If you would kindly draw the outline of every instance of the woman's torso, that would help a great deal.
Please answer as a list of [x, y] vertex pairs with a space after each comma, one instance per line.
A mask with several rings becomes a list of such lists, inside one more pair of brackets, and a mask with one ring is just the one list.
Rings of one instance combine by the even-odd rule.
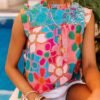
[[[24, 14], [22, 14], [22, 20], [26, 36], [27, 36], [27, 45], [24, 51], [25, 69], [25, 74], [26, 78], [34, 90], [40, 93], [46, 92], [65, 84], [67, 82], [74, 80], [80, 79], [80, 71], [81, 59], [82, 51], [81, 53], [84, 34], [85, 25], [86, 17], [84, 16], [87, 16], [85, 12], [90, 13], [91, 11], [82, 7], [77, 3], [72, 3], [71, 7], [65, 8], [67, 7], [60, 8], [56, 8], [60, 5], [51, 5], [51, 8], [48, 8], [46, 3], [45, 2], [42, 4], [38, 4], [29, 8], [24, 7], [26, 10]], [[87, 21], [89, 19], [89, 15], [88, 17]]]

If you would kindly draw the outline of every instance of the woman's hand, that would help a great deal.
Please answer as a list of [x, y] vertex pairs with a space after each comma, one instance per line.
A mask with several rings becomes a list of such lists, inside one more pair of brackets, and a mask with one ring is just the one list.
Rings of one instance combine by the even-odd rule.
[[[36, 93], [32, 93], [28, 96], [28, 100], [35, 100], [36, 97], [40, 95]], [[40, 100], [46, 100], [46, 98], [42, 99]]]
[[94, 91], [88, 99], [89, 100], [100, 100], [100, 89], [98, 89]]
[[39, 95], [35, 93], [32, 93], [27, 96], [28, 100], [35, 100], [35, 97]]

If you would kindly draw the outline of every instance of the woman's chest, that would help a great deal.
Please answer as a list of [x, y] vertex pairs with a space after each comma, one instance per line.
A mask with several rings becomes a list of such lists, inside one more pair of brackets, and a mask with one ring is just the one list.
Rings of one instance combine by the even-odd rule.
[[46, 59], [50, 57], [51, 56], [53, 56], [60, 55], [64, 57], [64, 59], [72, 59], [72, 55], [73, 57], [73, 59], [77, 57], [80, 54], [82, 46], [83, 36], [82, 30], [82, 26], [78, 24], [61, 24], [60, 28], [59, 28], [54, 25], [49, 25], [44, 27], [40, 26], [39, 27], [31, 28], [29, 31], [30, 34], [27, 41], [27, 47], [29, 50], [30, 54], [35, 54], [41, 57], [45, 57]]

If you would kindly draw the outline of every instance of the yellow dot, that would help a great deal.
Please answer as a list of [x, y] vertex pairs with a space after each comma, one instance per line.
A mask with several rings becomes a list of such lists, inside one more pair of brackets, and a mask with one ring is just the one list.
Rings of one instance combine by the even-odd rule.
[[56, 75], [58, 76], [62, 76], [63, 72], [61, 68], [57, 68], [56, 71]]

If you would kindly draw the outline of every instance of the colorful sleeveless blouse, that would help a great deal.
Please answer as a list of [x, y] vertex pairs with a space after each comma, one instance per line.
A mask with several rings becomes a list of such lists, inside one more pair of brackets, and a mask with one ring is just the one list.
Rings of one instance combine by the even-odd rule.
[[[48, 9], [46, 2], [42, 2], [30, 7], [29, 6], [25, 6], [24, 8], [24, 12], [21, 16], [23, 25], [24, 26], [25, 34], [27, 37], [27, 47], [25, 48], [24, 57], [25, 66], [25, 70], [28, 74], [28, 81], [32, 88], [39, 93], [47, 92], [51, 90], [61, 86], [68, 82], [73, 81], [71, 80], [76, 80], [80, 79], [80, 72], [82, 49], [82, 44], [84, 35], [84, 31], [86, 24], [90, 18], [90, 14], [91, 12], [88, 8], [84, 8], [77, 3], [73, 2], [70, 7], [66, 8], [67, 7], [64, 7], [60, 9], [57, 4], [52, 4], [50, 9], [49, 7]], [[88, 16], [88, 19], [86, 19], [86, 16]]]

